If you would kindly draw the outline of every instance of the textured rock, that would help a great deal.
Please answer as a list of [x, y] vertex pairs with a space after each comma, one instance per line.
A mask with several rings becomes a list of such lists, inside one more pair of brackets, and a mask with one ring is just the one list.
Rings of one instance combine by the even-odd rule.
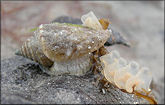
[[90, 72], [89, 72], [85, 75], [79, 77], [77, 76], [64, 75], [56, 76], [51, 76], [45, 73], [40, 69], [38, 64], [28, 59], [18, 56], [12, 58], [4, 60], [1, 63], [1, 104], [9, 103], [12, 104], [34, 104], [32, 103], [39, 104], [52, 104], [67, 103], [90, 104], [94, 104], [125, 103], [146, 103], [146, 100], [140, 99], [135, 97], [131, 94], [124, 93], [117, 89], [114, 89], [112, 85], [110, 92], [105, 92], [105, 94], [102, 93], [99, 88], [92, 84], [92, 82], [96, 81], [94, 79], [94, 75]]

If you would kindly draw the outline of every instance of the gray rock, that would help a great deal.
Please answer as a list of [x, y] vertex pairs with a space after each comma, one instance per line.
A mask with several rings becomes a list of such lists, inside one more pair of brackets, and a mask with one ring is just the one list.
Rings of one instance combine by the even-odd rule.
[[128, 103], [126, 104], [135, 103], [147, 103], [147, 101], [143, 99], [140, 99], [133, 96], [135, 95], [125, 93], [120, 91], [121, 90], [115, 89], [112, 85], [110, 88], [110, 92], [105, 92], [105, 94], [99, 90], [101, 89], [91, 83], [95, 81], [94, 76], [91, 71], [81, 77], [75, 76], [65, 75], [55, 76], [51, 76], [43, 72], [39, 67], [38, 63], [35, 63], [35, 62], [20, 56], [17, 56], [12, 58], [4, 60], [1, 63], [1, 104], [66, 104], [64, 103], [70, 104], [74, 103], [81, 104], [111, 104]]
[[116, 31], [111, 29], [112, 30], [112, 34], [108, 39], [104, 45], [106, 46], [110, 46], [115, 44], [119, 44], [126, 45], [124, 46], [130, 47], [130, 42], [126, 39], [127, 38], [121, 35], [120, 34], [120, 33]]
[[52, 21], [52, 23], [55, 22], [64, 23], [68, 23], [77, 24], [81, 25], [82, 23], [81, 19], [77, 18], [73, 18], [69, 16], [63, 16], [65, 15], [58, 17]]

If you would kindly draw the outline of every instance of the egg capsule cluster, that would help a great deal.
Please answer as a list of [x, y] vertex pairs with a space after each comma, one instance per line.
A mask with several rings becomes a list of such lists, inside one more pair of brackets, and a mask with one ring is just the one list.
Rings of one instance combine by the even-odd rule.
[[108, 81], [112, 84], [116, 86], [121, 89], [123, 89], [130, 93], [134, 92], [132, 91], [143, 92], [141, 93], [150, 91], [149, 90], [149, 87], [152, 80], [152, 77], [149, 69], [145, 67], [140, 67], [140, 66], [137, 62], [133, 61], [131, 61], [128, 65], [125, 59], [121, 57], [120, 56], [119, 52], [115, 50], [114, 50], [110, 52], [110, 53], [100, 57], [101, 64], [103, 68], [103, 74]]
[[95, 15], [91, 10], [89, 13], [84, 15], [81, 17], [81, 22], [82, 20], [83, 25], [94, 28], [95, 29], [102, 29], [102, 26], [99, 21]]

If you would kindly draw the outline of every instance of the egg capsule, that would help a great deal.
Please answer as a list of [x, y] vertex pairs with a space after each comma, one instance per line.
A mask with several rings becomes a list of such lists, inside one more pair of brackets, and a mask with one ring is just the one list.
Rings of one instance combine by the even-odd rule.
[[102, 29], [102, 26], [97, 18], [92, 11], [88, 13], [89, 14], [83, 15], [81, 18], [82, 23], [83, 21], [83, 25], [90, 27], [92, 27], [96, 29]]
[[116, 74], [114, 76], [114, 81], [117, 87], [119, 87], [121, 89], [125, 89], [126, 91], [126, 83], [128, 79], [136, 75], [140, 68], [139, 64], [137, 62], [133, 61], [131, 61], [128, 65], [124, 67], [119, 69], [120, 70], [117, 70]]
[[134, 91], [142, 92], [143, 93], [145, 91], [149, 92], [149, 87], [152, 80], [152, 78], [151, 74], [149, 70], [149, 68], [143, 67], [138, 71], [137, 75], [134, 76], [128, 79], [126, 83], [126, 88], [127, 92], [132, 93], [133, 92], [133, 88], [134, 86]]
[[120, 57], [119, 59], [118, 59], [114, 62], [106, 67], [105, 67], [104, 71], [104, 75], [105, 77], [110, 83], [115, 84], [114, 79], [114, 75], [116, 74], [117, 70], [119, 70], [121, 68], [126, 66], [127, 62], [125, 61], [126, 60]]
[[103, 69], [108, 65], [116, 61], [120, 56], [119, 52], [115, 50], [114, 50], [109, 53], [100, 57], [101, 64], [103, 68]]
[[129, 93], [131, 93], [135, 91], [140, 92], [145, 92], [145, 90], [148, 91], [152, 78], [151, 74], [148, 68], [144, 67], [140, 67], [138, 63], [134, 61], [133, 61], [128, 64], [127, 63], [124, 58], [121, 58], [116, 50], [112, 51], [108, 54], [101, 57], [100, 58], [101, 64], [103, 68], [103, 74], [106, 79], [112, 84], [116, 86], [120, 89], [124, 89], [125, 90]]

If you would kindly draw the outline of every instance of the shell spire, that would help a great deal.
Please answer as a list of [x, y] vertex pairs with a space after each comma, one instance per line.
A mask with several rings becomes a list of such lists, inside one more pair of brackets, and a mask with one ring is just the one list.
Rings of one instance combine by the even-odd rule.
[[20, 49], [17, 49], [15, 53], [15, 55], [21, 55], [21, 53]]
[[42, 51], [41, 46], [37, 38], [38, 37], [33, 37], [29, 38], [26, 42], [23, 43], [22, 47], [17, 50], [16, 50], [15, 54], [18, 55], [28, 58], [37, 62], [44, 66], [52, 66], [53, 64], [53, 62], [45, 56], [43, 52]]

